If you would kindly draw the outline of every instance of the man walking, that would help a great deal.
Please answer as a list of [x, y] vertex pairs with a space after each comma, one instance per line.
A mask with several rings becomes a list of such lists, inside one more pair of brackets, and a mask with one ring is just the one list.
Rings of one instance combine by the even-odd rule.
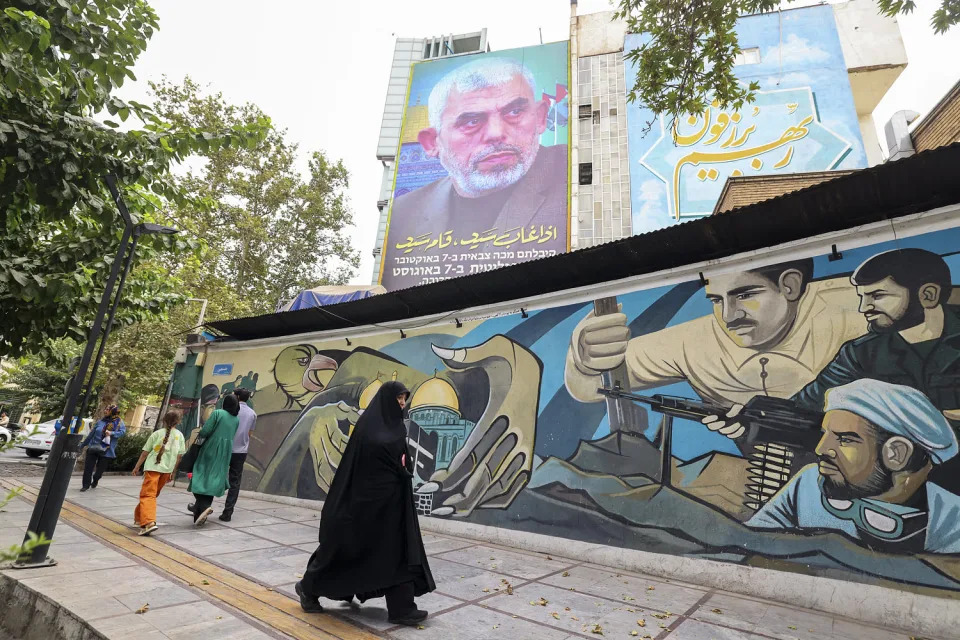
[[239, 423], [234, 440], [229, 470], [229, 488], [226, 498], [224, 509], [219, 519], [225, 522], [230, 522], [238, 498], [241, 482], [244, 464], [248, 453], [250, 434], [255, 427], [257, 416], [255, 412], [247, 403], [251, 395], [251, 391], [245, 388], [238, 388], [232, 393], [240, 400]]

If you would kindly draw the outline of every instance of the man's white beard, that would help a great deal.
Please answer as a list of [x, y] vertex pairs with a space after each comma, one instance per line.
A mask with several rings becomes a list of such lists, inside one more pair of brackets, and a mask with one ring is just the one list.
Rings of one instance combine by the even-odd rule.
[[[519, 181], [533, 165], [539, 149], [539, 141], [535, 138], [531, 145], [526, 149], [513, 145], [489, 145], [471, 155], [466, 165], [459, 164], [456, 159], [448, 156], [441, 147], [439, 160], [457, 186], [458, 192], [465, 197], [479, 197], [508, 187]], [[479, 162], [490, 155], [504, 151], [515, 152], [520, 159], [513, 167], [487, 173], [481, 172], [476, 168]]]

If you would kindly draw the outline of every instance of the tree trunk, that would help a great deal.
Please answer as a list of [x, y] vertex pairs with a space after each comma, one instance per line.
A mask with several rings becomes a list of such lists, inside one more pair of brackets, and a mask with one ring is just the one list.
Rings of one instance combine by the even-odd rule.
[[113, 374], [106, 381], [100, 393], [97, 408], [94, 414], [94, 419], [98, 419], [102, 417], [108, 408], [112, 405], [118, 405], [120, 396], [125, 384], [125, 376], [121, 374]]

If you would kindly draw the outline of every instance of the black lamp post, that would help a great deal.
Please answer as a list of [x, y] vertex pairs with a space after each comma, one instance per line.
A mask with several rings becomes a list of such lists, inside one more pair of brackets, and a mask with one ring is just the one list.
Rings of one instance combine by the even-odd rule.
[[[83, 436], [71, 432], [74, 415], [82, 417], [93, 382], [92, 376], [80, 413], [76, 411], [81, 388], [93, 355], [93, 350], [99, 338], [122, 263], [124, 269], [101, 341], [93, 372], [95, 376], [111, 328], [126, 276], [132, 264], [138, 237], [148, 233], [176, 234], [176, 229], [148, 223], [134, 224], [116, 184], [116, 176], [108, 175], [105, 180], [124, 222], [124, 229], [116, 256], [113, 262], [83, 354], [68, 392], [62, 420], [64, 426], [54, 440], [48, 459], [44, 476], [24, 541], [29, 541], [32, 534], [43, 535], [52, 540]], [[48, 557], [48, 544], [36, 546], [29, 554], [23, 554], [12, 567], [16, 568], [28, 568], [54, 565], [56, 561]]]

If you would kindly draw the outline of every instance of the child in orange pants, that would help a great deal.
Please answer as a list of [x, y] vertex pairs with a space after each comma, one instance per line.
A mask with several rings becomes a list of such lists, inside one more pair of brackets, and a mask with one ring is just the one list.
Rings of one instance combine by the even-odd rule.
[[134, 512], [134, 523], [140, 527], [139, 535], [149, 535], [158, 529], [156, 521], [156, 503], [157, 497], [165, 484], [172, 479], [180, 460], [186, 449], [185, 440], [181, 432], [174, 427], [181, 421], [181, 414], [176, 411], [169, 411], [162, 417], [163, 428], [156, 431], [149, 437], [133, 470], [133, 475], [139, 475], [141, 467], [145, 468], [139, 503]]

